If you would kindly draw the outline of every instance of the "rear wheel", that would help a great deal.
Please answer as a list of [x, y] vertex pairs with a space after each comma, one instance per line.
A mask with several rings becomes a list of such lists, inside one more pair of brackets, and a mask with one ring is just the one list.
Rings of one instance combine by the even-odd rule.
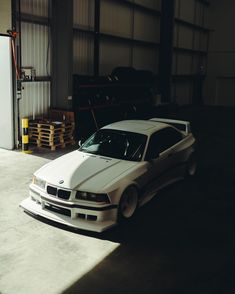
[[118, 212], [118, 222], [122, 222], [127, 220], [131, 218], [134, 214], [137, 208], [138, 202], [138, 194], [136, 189], [133, 185], [132, 187], [127, 188], [122, 195], [119, 205]]
[[191, 154], [187, 163], [186, 172], [186, 176], [194, 176], [197, 170], [197, 162], [195, 154], [193, 154], [195, 153]]

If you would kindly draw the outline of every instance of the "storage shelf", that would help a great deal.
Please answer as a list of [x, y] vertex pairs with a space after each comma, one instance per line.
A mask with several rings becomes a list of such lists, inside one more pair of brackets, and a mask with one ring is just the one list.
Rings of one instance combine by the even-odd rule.
[[36, 76], [34, 80], [23, 80], [20, 82], [25, 83], [41, 82], [47, 82], [51, 81], [51, 76]]
[[118, 103], [114, 103], [98, 105], [80, 106], [79, 109], [79, 111], [89, 111], [97, 109], [102, 109], [107, 108], [118, 107], [122, 105], [126, 105], [131, 104], [131, 105], [136, 104], [146, 103], [146, 99], [133, 99], [129, 100], [121, 101]]
[[125, 84], [123, 83], [121, 84], [117, 82], [118, 83], [113, 82], [115, 83], [105, 84], [97, 84], [93, 85], [95, 84], [89, 85], [90, 84], [79, 85], [80, 90], [81, 89], [98, 88], [114, 88], [118, 87], [122, 88], [127, 87], [125, 88], [131, 87], [140, 88], [147, 87], [151, 87], [151, 85], [149, 84], [127, 84], [129, 83]]

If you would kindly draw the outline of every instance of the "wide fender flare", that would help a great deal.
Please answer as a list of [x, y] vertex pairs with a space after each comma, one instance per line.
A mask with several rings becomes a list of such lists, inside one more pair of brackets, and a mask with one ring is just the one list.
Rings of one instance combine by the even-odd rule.
[[137, 182], [128, 180], [123, 180], [121, 184], [114, 190], [110, 193], [110, 197], [112, 198], [112, 203], [118, 205], [119, 205], [120, 200], [123, 194], [126, 189], [132, 186], [136, 188], [138, 195], [139, 193], [140, 188]]

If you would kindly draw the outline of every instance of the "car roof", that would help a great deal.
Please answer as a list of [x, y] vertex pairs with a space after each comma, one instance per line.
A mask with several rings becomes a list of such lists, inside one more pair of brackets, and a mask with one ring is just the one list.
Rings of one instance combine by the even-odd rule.
[[102, 128], [102, 129], [106, 129], [121, 130], [126, 131], [143, 134], [148, 135], [152, 134], [154, 132], [169, 126], [168, 124], [164, 123], [147, 120], [123, 120], [125, 121], [121, 121], [110, 124]]

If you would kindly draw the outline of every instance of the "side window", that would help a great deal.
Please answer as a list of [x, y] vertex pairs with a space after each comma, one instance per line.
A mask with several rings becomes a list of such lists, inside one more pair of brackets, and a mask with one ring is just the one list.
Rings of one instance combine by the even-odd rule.
[[165, 129], [162, 131], [165, 131], [165, 135], [167, 144], [168, 149], [169, 148], [174, 145], [176, 144], [183, 139], [183, 137], [181, 133], [173, 128], [169, 128], [171, 127]]
[[182, 140], [182, 134], [176, 130], [170, 127], [160, 130], [153, 134], [152, 135], [150, 139], [147, 151], [146, 156], [147, 159], [152, 158], [157, 158], [158, 154], [166, 150], [177, 143]]

